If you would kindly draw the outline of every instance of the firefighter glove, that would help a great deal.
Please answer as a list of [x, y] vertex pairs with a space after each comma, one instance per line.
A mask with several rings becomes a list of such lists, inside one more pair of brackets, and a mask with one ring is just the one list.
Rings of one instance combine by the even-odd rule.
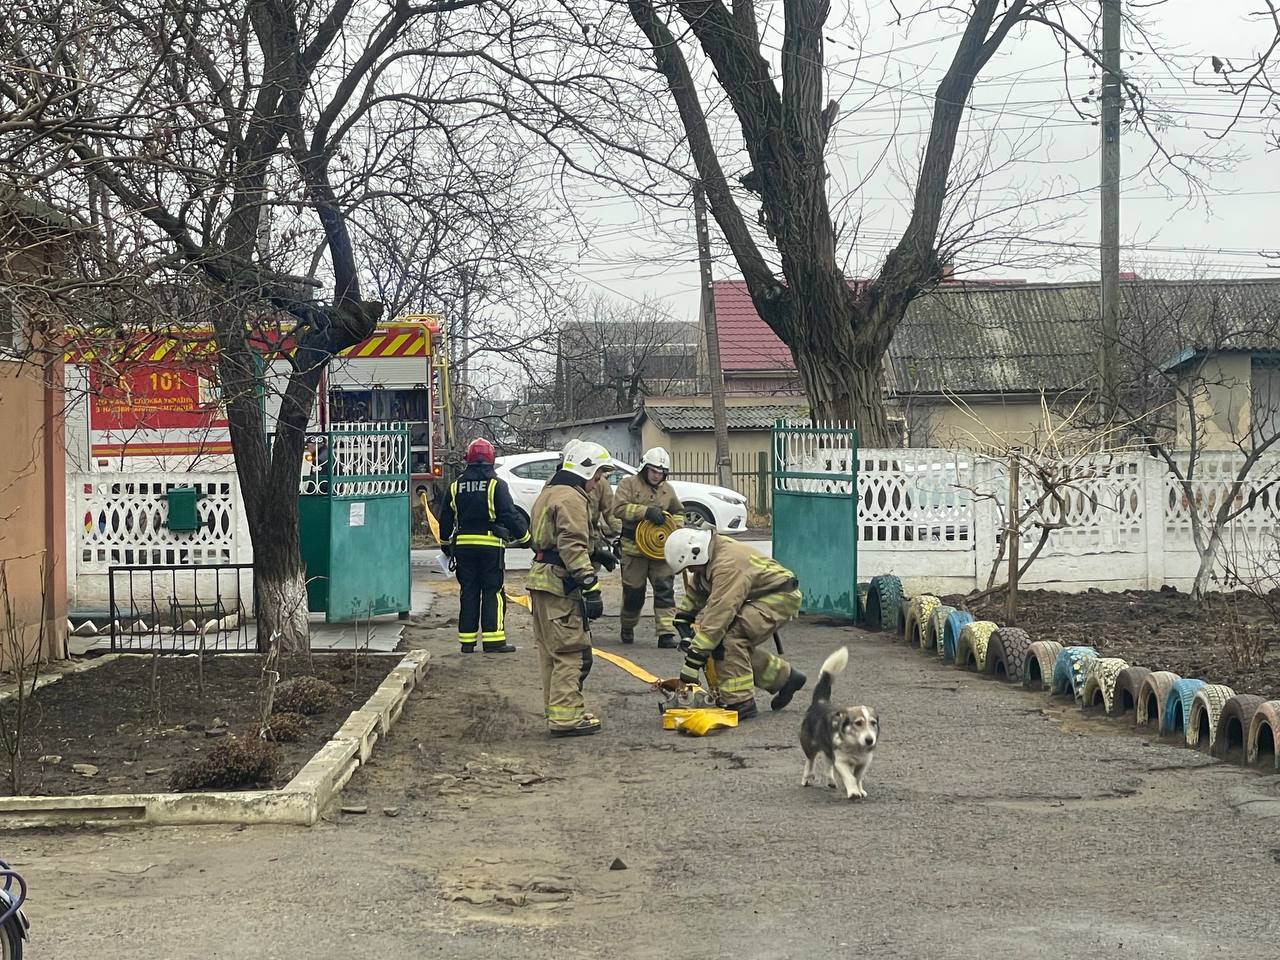
[[621, 538], [612, 540], [611, 549], [613, 555], [618, 562], [621, 562], [623, 556], [622, 551]]
[[679, 610], [673, 617], [673, 622], [678, 626], [682, 624], [686, 626], [692, 626], [696, 617], [695, 611], [689, 610]]
[[584, 582], [582, 593], [585, 615], [588, 621], [593, 621], [603, 616], [604, 610], [602, 596], [598, 582], [595, 577], [591, 575], [589, 584]]
[[676, 632], [683, 640], [687, 641], [692, 639], [694, 632], [692, 624], [686, 621], [675, 619], [673, 625]]
[[602, 547], [592, 551], [590, 558], [592, 562], [602, 567], [607, 571], [611, 573], [616, 569], [618, 561], [612, 550]]
[[645, 510], [644, 519], [657, 526], [665, 524], [666, 516], [660, 507], [656, 505], [651, 505]]
[[514, 539], [509, 529], [501, 525], [494, 525], [491, 529], [492, 534], [500, 539], [500, 540], [507, 541]]
[[697, 683], [700, 674], [707, 660], [707, 653], [692, 647], [687, 653], [679, 675], [681, 680], [687, 684]]

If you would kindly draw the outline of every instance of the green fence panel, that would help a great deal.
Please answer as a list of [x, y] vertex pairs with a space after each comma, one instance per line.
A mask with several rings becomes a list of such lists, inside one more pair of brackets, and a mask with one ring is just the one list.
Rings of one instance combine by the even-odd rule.
[[411, 522], [408, 430], [399, 425], [335, 425], [331, 431], [308, 437], [308, 451], [318, 468], [303, 484], [299, 507], [300, 540], [308, 581], [308, 610], [313, 613], [323, 613], [327, 622], [348, 622], [391, 613], [407, 614], [411, 608]]
[[378, 615], [406, 612], [410, 609], [411, 571], [406, 559], [410, 557], [410, 521], [407, 497], [378, 497], [367, 499], [333, 499], [330, 525], [332, 562], [330, 566], [326, 618], [332, 622], [348, 622]]
[[802, 611], [851, 620], [857, 620], [857, 431], [847, 427], [803, 427], [780, 423], [773, 430], [774, 464], [772, 490], [772, 530], [773, 556], [797, 576], [803, 595]]

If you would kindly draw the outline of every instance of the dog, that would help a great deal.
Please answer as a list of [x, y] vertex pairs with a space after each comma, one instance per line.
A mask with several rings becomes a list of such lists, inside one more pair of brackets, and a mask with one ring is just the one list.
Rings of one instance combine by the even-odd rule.
[[841, 647], [823, 662], [811, 703], [802, 722], [800, 740], [806, 759], [801, 786], [808, 786], [815, 780], [819, 761], [826, 761], [828, 786], [842, 786], [847, 799], [867, 797], [864, 779], [873, 757], [879, 734], [878, 715], [874, 709], [863, 705], [839, 709], [831, 706], [832, 679], [846, 668], [849, 656], [847, 647]]

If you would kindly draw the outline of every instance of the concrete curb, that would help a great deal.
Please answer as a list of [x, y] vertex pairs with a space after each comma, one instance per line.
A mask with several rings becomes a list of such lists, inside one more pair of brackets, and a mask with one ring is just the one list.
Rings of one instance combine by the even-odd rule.
[[361, 708], [353, 711], [335, 734], [281, 790], [181, 793], [152, 793], [49, 797], [0, 797], [0, 828], [137, 824], [158, 825], [227, 824], [266, 824], [313, 825], [362, 763], [367, 761], [378, 739], [385, 737], [401, 713], [410, 693], [428, 672], [430, 654], [423, 649], [408, 652]]
[[[45, 673], [37, 678], [34, 688], [37, 692], [41, 689], [60, 681], [66, 676], [87, 671], [104, 665], [121, 657], [123, 653], [111, 653], [95, 657], [73, 662], [64, 667], [52, 672]], [[6, 701], [17, 695], [16, 685], [13, 681], [6, 680], [0, 690], [0, 702]]]

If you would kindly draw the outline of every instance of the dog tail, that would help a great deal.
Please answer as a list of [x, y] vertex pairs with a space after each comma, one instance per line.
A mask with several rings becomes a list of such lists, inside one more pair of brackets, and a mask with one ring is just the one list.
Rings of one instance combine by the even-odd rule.
[[826, 658], [820, 669], [820, 676], [813, 695], [813, 702], [829, 701], [831, 696], [834, 676], [843, 672], [848, 662], [848, 647], [841, 647]]

